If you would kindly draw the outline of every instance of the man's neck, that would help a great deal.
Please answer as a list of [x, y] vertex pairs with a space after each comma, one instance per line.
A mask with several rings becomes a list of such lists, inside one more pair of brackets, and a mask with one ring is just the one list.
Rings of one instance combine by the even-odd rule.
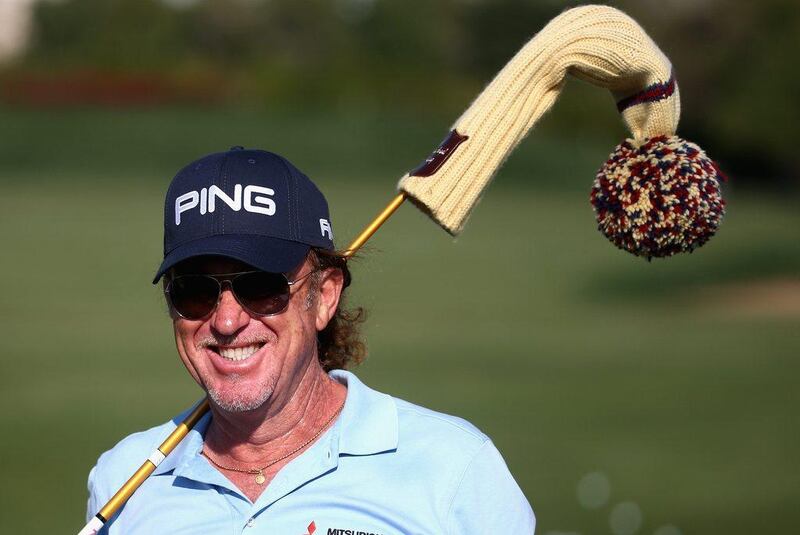
[[240, 467], [251, 467], [285, 455], [312, 439], [324, 429], [342, 405], [346, 396], [346, 388], [331, 378], [318, 366], [309, 366], [292, 395], [286, 400], [271, 400], [255, 410], [243, 412], [228, 412], [211, 403], [212, 420], [206, 433], [204, 448], [217, 459], [231, 461]]

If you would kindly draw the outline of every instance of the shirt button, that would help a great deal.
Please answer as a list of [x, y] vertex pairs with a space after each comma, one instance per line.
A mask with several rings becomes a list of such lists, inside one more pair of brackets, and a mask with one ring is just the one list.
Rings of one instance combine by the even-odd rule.
[[253, 518], [249, 518], [247, 522], [245, 527], [246, 527], [250, 528], [254, 526], [255, 522], [255, 519]]

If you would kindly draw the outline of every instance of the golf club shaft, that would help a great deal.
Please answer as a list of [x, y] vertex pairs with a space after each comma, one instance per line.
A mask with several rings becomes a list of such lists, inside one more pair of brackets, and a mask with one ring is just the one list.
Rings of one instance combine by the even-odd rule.
[[[112, 516], [119, 510], [155, 469], [174, 449], [209, 409], [208, 399], [204, 399], [176, 428], [102, 508], [83, 528], [77, 535], [95, 535]], [[397, 209], [405, 199], [405, 194], [399, 193], [389, 204], [356, 238], [344, 252], [344, 257], [351, 257], [382, 225]]]
[[344, 257], [350, 257], [358, 251], [361, 247], [382, 225], [399, 207], [406, 198], [405, 193], [399, 193], [373, 221], [356, 237], [348, 248], [344, 252]]

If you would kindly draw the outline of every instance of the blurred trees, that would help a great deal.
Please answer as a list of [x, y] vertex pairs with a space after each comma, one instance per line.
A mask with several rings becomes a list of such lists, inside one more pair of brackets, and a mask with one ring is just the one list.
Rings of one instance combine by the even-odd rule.
[[27, 59], [34, 64], [59, 69], [90, 66], [110, 70], [120, 70], [166, 68], [186, 58], [193, 45], [188, 38], [185, 19], [177, 12], [167, 8], [156, 0], [68, 0], [60, 2], [42, 2], [37, 5], [35, 13], [35, 33], [33, 46]]
[[[517, 49], [551, 18], [577, 2], [516, 0], [63, 0], [38, 2], [34, 18], [35, 36], [26, 57], [0, 74], [6, 99], [20, 104], [40, 93], [25, 90], [25, 80], [55, 79], [50, 86], [55, 91], [72, 78], [74, 101], [86, 94], [91, 102], [93, 80], [106, 80], [103, 92], [114, 91], [117, 82], [133, 97], [138, 86], [155, 97], [140, 102], [193, 102], [242, 103], [269, 107], [400, 109], [455, 117]], [[793, 0], [766, 0], [759, 2], [712, 0], [628, 0], [613, 3], [638, 19], [675, 63], [683, 98], [682, 134], [699, 141], [735, 173], [797, 184], [799, 174], [790, 127], [800, 120], [800, 106], [796, 100], [800, 79], [792, 57], [800, 47], [800, 11]], [[568, 93], [552, 129], [607, 129], [615, 117], [607, 94], [579, 89]]]

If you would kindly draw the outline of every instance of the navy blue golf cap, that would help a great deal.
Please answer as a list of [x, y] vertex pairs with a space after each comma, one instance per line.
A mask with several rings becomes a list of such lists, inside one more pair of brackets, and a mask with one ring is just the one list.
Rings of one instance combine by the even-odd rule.
[[296, 267], [312, 247], [333, 249], [333, 233], [326, 199], [312, 181], [283, 157], [266, 151], [233, 147], [229, 151], [211, 154], [191, 163], [179, 171], [170, 184], [166, 195], [164, 215], [164, 258], [153, 281], [154, 285], [165, 272], [183, 260], [200, 255], [220, 255], [238, 260], [264, 271], [285, 273]]

